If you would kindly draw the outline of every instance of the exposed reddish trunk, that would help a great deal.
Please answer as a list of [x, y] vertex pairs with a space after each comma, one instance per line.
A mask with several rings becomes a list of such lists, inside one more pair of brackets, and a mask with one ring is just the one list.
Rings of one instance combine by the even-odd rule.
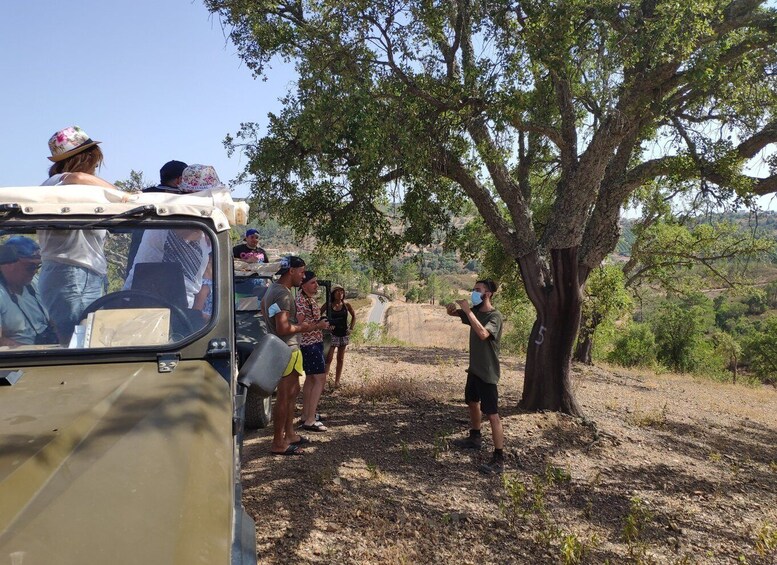
[[577, 246], [573, 248], [551, 250], [551, 263], [553, 284], [542, 287], [536, 282], [541, 279], [536, 263], [530, 258], [522, 258], [519, 262], [524, 282], [538, 316], [530, 335], [527, 354], [523, 394], [519, 406], [524, 409], [534, 411], [544, 410], [557, 411], [581, 417], [584, 413], [573, 393], [570, 375], [572, 351], [579, 326], [581, 313], [581, 298], [577, 256]]

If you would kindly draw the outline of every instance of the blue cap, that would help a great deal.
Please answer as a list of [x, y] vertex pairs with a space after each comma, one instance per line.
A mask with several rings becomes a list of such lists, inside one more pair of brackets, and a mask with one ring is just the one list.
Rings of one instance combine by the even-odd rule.
[[5, 242], [5, 245], [15, 250], [15, 251], [19, 259], [28, 258], [40, 259], [40, 248], [38, 244], [30, 238], [23, 236], [13, 236]]
[[256, 235], [259, 233], [257, 229], [251, 228], [247, 230], [245, 234], [245, 237], [250, 237], [248, 236]]

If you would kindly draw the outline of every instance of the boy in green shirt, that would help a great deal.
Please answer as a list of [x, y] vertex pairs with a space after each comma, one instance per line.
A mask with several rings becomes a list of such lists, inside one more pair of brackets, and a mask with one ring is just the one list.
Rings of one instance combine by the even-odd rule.
[[497, 474], [502, 472], [504, 467], [504, 438], [502, 425], [498, 413], [498, 392], [497, 385], [500, 377], [499, 350], [503, 321], [501, 313], [492, 306], [491, 299], [498, 287], [494, 280], [487, 279], [477, 281], [471, 294], [472, 308], [466, 300], [460, 300], [447, 306], [447, 313], [452, 316], [458, 316], [463, 323], [470, 326], [469, 344], [470, 350], [467, 382], [465, 388], [465, 400], [468, 406], [470, 425], [469, 437], [452, 441], [459, 448], [478, 449], [482, 447], [481, 424], [481, 412], [488, 417], [491, 427], [494, 449], [492, 459], [487, 463], [480, 466], [479, 470], [486, 474]]

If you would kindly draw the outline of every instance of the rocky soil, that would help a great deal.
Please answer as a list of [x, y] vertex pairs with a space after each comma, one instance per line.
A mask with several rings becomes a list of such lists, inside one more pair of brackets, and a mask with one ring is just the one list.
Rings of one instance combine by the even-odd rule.
[[330, 431], [308, 435], [313, 442], [302, 456], [281, 457], [269, 455], [270, 430], [249, 434], [244, 449], [244, 503], [256, 521], [259, 559], [264, 563], [777, 563], [777, 389], [728, 385], [679, 375], [656, 375], [613, 368], [575, 367], [576, 394], [587, 412], [586, 421], [552, 413], [523, 413], [517, 407], [522, 387], [522, 359], [504, 356], [500, 404], [507, 442], [508, 466], [503, 477], [479, 475], [477, 465], [490, 457], [490, 440], [480, 454], [457, 451], [449, 442], [467, 429], [462, 395], [466, 364], [466, 329], [431, 306], [394, 305], [388, 315], [390, 334], [409, 345], [352, 346], [348, 349], [342, 387], [325, 395], [320, 407]]

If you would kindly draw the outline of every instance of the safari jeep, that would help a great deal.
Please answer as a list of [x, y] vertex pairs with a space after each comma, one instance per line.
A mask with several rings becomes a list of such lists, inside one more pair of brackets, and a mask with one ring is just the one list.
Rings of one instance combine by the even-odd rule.
[[[5, 336], [0, 351], [0, 563], [16, 564], [256, 564], [255, 527], [241, 504], [240, 458], [245, 402], [249, 385], [278, 378], [288, 359], [288, 349], [266, 340], [244, 354], [245, 366], [238, 371], [230, 223], [246, 212], [223, 191], [191, 195], [131, 194], [91, 186], [55, 187], [0, 188], [0, 252], [10, 237], [23, 236], [36, 243], [53, 233], [66, 235], [87, 230], [103, 230], [108, 270], [102, 295], [85, 307], [79, 324], [70, 331], [36, 332], [35, 340]], [[196, 262], [209, 253], [212, 308], [193, 308], [192, 258], [169, 253], [174, 237], [197, 249]], [[29, 283], [34, 301], [45, 304], [40, 288], [35, 289], [40, 274]], [[143, 248], [149, 241], [161, 241], [156, 259]], [[0, 253], [0, 269], [18, 259], [13, 254]]]

